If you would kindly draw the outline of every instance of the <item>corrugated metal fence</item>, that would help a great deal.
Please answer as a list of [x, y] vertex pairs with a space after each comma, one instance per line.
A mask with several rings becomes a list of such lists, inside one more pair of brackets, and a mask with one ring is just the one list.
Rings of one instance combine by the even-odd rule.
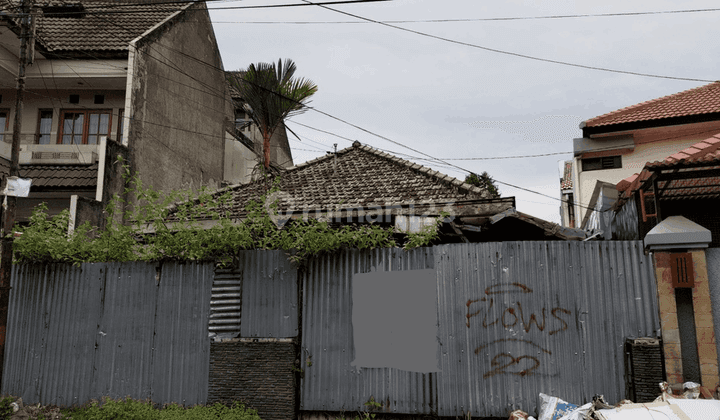
[[[303, 279], [303, 359], [308, 361], [301, 387], [301, 410], [361, 411], [370, 397], [384, 404], [383, 410], [401, 413], [420, 413], [456, 416], [470, 413], [474, 416], [505, 416], [514, 407], [532, 411], [540, 391], [574, 402], [588, 401], [594, 394], [603, 394], [611, 402], [624, 398], [625, 383], [623, 345], [627, 337], [659, 336], [659, 324], [654, 276], [650, 257], [644, 255], [642, 241], [623, 242], [517, 242], [446, 245], [406, 252], [397, 250], [353, 251], [313, 261]], [[439, 373], [417, 373], [388, 368], [353, 368], [352, 275], [374, 271], [418, 270], [434, 267], [437, 278], [437, 307], [427, 309], [437, 311]]]
[[[624, 242], [514, 242], [446, 245], [407, 251], [397, 249], [351, 250], [310, 261], [300, 274], [280, 251], [249, 251], [241, 254], [238, 268], [219, 272], [214, 284], [214, 264], [145, 263], [19, 266], [13, 272], [3, 391], [20, 396], [26, 401], [70, 405], [102, 396], [148, 398], [158, 402], [203, 403], [207, 399], [210, 343], [208, 331], [250, 338], [287, 338], [301, 336], [301, 364], [304, 374], [300, 384], [300, 409], [311, 411], [360, 411], [372, 395], [389, 412], [442, 415], [504, 416], [517, 407], [532, 412], [539, 392], [555, 395], [572, 402], [584, 402], [599, 392], [612, 402], [624, 398], [625, 383], [623, 346], [626, 338], [660, 335], [655, 283], [650, 256], [644, 255], [642, 241]], [[392, 367], [357, 367], [354, 341], [353, 276], [374, 271], [408, 271], [433, 269], [436, 281], [435, 305], [420, 305], [421, 314], [429, 310], [437, 321], [437, 369], [433, 372], [413, 372]], [[377, 299], [396, 306], [399, 314], [412, 304], [412, 292], [407, 298]], [[380, 287], [371, 293], [390, 293]]]
[[159, 402], [175, 402], [189, 404], [204, 403], [207, 396], [209, 360], [209, 345], [207, 326], [214, 264], [176, 263], [155, 264], [145, 263], [105, 263], [101, 264], [83, 264], [77, 267], [64, 264], [15, 266], [12, 278], [5, 366], [2, 388], [3, 392], [19, 396], [27, 403], [70, 405], [105, 396], [120, 398], [127, 396]]

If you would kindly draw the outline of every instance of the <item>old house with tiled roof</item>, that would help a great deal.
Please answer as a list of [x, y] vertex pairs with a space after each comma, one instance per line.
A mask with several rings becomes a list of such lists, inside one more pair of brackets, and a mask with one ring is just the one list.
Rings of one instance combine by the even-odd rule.
[[[272, 217], [279, 226], [298, 220], [312, 218], [336, 224], [359, 223], [374, 223], [395, 227], [400, 231], [413, 231], [430, 223], [444, 211], [452, 217], [442, 228], [444, 242], [510, 241], [515, 240], [576, 240], [585, 238], [584, 232], [574, 229], [565, 229], [556, 224], [516, 212], [514, 197], [491, 198], [487, 191], [452, 177], [362, 144], [356, 141], [352, 146], [284, 170], [280, 173], [277, 186], [280, 190], [271, 194], [269, 200], [277, 205], [277, 214]], [[247, 184], [227, 187], [216, 194], [230, 193], [231, 199], [220, 211], [222, 215], [236, 221], [243, 220], [247, 215], [246, 207], [251, 200], [258, 202], [269, 189], [269, 182], [261, 179]], [[209, 215], [199, 223], [209, 226], [217, 222]], [[172, 214], [169, 221], [177, 220]]]
[[[36, 1], [36, 10], [33, 64], [26, 69], [26, 90], [22, 117], [20, 165], [21, 175], [46, 174], [33, 180], [30, 204], [42, 198], [49, 203], [52, 213], [68, 207], [73, 193], [95, 203], [106, 203], [111, 193], [120, 188], [117, 154], [123, 155], [131, 170], [138, 173], [143, 183], [159, 190], [221, 186], [222, 182], [233, 183], [248, 181], [248, 169], [226, 170], [227, 163], [254, 161], [254, 151], [240, 143], [228, 127], [232, 125], [233, 107], [229, 97], [224, 70], [205, 2], [136, 4], [96, 1]], [[18, 75], [19, 29], [16, 3], [5, 2], [0, 11], [0, 101], [0, 159], [9, 160], [15, 110], [15, 81]], [[28, 214], [20, 200], [20, 215]], [[88, 170], [96, 173], [94, 182], [88, 176]]]
[[673, 154], [720, 132], [720, 81], [630, 106], [584, 121], [580, 126], [584, 136], [574, 140], [573, 181], [574, 203], [579, 227], [601, 230], [606, 229], [610, 219], [609, 210], [615, 200], [613, 189], [608, 187], [642, 170], [647, 162], [660, 161]]

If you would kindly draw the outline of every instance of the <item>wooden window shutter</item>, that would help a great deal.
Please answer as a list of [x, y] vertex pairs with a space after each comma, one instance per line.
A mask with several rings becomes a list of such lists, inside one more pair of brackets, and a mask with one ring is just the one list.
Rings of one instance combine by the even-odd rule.
[[692, 254], [688, 253], [672, 253], [670, 257], [672, 284], [674, 288], [690, 288], [694, 287], [694, 275]]

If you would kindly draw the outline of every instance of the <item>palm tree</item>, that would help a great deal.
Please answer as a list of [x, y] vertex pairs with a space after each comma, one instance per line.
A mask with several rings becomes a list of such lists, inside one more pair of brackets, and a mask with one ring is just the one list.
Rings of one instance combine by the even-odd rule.
[[284, 62], [280, 59], [277, 64], [273, 63], [263, 63], [251, 64], [247, 70], [239, 72], [239, 76], [231, 76], [231, 82], [239, 92], [243, 101], [249, 106], [251, 119], [257, 124], [263, 138], [264, 166], [266, 170], [270, 167], [270, 140], [274, 132], [286, 118], [304, 112], [309, 99], [317, 90], [317, 86], [310, 80], [301, 78], [293, 78], [296, 68], [295, 63], [288, 58]]

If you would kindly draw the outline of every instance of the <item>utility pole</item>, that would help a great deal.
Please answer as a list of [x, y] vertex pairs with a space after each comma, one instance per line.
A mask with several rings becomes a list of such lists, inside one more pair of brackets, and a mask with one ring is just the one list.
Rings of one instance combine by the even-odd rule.
[[[10, 282], [12, 270], [13, 242], [13, 227], [15, 220], [17, 198], [8, 194], [5, 198], [7, 203], [4, 214], [0, 254], [0, 381], [4, 372], [4, 360], [10, 288]], [[30, 0], [22, 0], [20, 11], [21, 40], [15, 109], [9, 177], [19, 177], [19, 154], [21, 125], [25, 85], [25, 67], [28, 61], [28, 42], [31, 35], [30, 27], [31, 23], [30, 14]], [[8, 181], [6, 179], [6, 190]]]

